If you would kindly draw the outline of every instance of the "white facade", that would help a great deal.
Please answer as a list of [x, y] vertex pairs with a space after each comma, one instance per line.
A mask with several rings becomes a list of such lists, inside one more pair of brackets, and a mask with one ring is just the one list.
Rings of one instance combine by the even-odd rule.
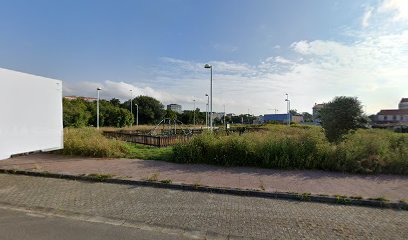
[[36, 151], [46, 151], [59, 149], [63, 148], [62, 96], [62, 81], [52, 79], [19, 72], [0, 68], [0, 107], [1, 111], [0, 122], [0, 160], [8, 158], [12, 155]]
[[402, 98], [399, 104], [399, 109], [408, 109], [408, 98]]

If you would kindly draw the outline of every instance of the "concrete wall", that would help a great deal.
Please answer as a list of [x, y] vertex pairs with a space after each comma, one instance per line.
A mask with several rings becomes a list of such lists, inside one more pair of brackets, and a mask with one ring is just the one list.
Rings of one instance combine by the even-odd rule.
[[62, 98], [62, 81], [47, 78], [5, 69], [0, 68], [0, 149], [0, 159], [4, 159], [10, 157], [11, 155], [35, 151], [45, 151], [59, 149], [63, 148]]

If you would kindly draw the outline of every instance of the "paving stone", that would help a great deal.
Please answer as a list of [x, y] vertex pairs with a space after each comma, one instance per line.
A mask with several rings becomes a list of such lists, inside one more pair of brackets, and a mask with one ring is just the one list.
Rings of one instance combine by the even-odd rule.
[[73, 212], [98, 217], [138, 222], [155, 226], [185, 230], [187, 233], [205, 236], [207, 232], [213, 236], [231, 236], [231, 239], [357, 239], [405, 239], [408, 234], [408, 212], [400, 210], [382, 209], [353, 206], [346, 206], [259, 198], [174, 190], [148, 187], [139, 187], [124, 185], [101, 183], [93, 183], [69, 180], [14, 175], [0, 174], [0, 203], [23, 207], [51, 209], [62, 212]]

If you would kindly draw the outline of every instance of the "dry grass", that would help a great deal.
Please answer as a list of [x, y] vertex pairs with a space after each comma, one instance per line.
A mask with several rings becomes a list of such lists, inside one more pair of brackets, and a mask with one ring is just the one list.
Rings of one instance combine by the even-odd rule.
[[69, 155], [89, 156], [94, 157], [122, 157], [126, 156], [129, 152], [129, 147], [123, 142], [106, 138], [101, 134], [101, 131], [99, 131], [94, 128], [64, 128], [64, 149], [60, 151], [64, 154]]

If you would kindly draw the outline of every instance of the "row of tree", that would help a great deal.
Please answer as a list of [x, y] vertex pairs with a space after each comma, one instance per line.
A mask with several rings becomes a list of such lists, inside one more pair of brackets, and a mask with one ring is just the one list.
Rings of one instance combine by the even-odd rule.
[[[137, 114], [138, 112], [138, 120], [139, 124], [157, 124], [164, 118], [176, 119], [185, 124], [205, 124], [206, 120], [206, 112], [200, 112], [199, 108], [181, 113], [177, 113], [170, 110], [165, 110], [164, 105], [155, 98], [147, 96], [138, 96], [132, 100], [133, 116], [130, 110], [131, 99], [122, 103], [119, 99], [114, 98], [110, 100], [100, 100], [100, 126], [124, 127], [136, 122]], [[96, 126], [96, 120], [97, 106], [95, 101], [89, 102], [81, 99], [71, 100], [63, 98], [63, 121], [64, 127], [75, 127]], [[220, 120], [216, 118], [215, 123], [219, 124]]]

